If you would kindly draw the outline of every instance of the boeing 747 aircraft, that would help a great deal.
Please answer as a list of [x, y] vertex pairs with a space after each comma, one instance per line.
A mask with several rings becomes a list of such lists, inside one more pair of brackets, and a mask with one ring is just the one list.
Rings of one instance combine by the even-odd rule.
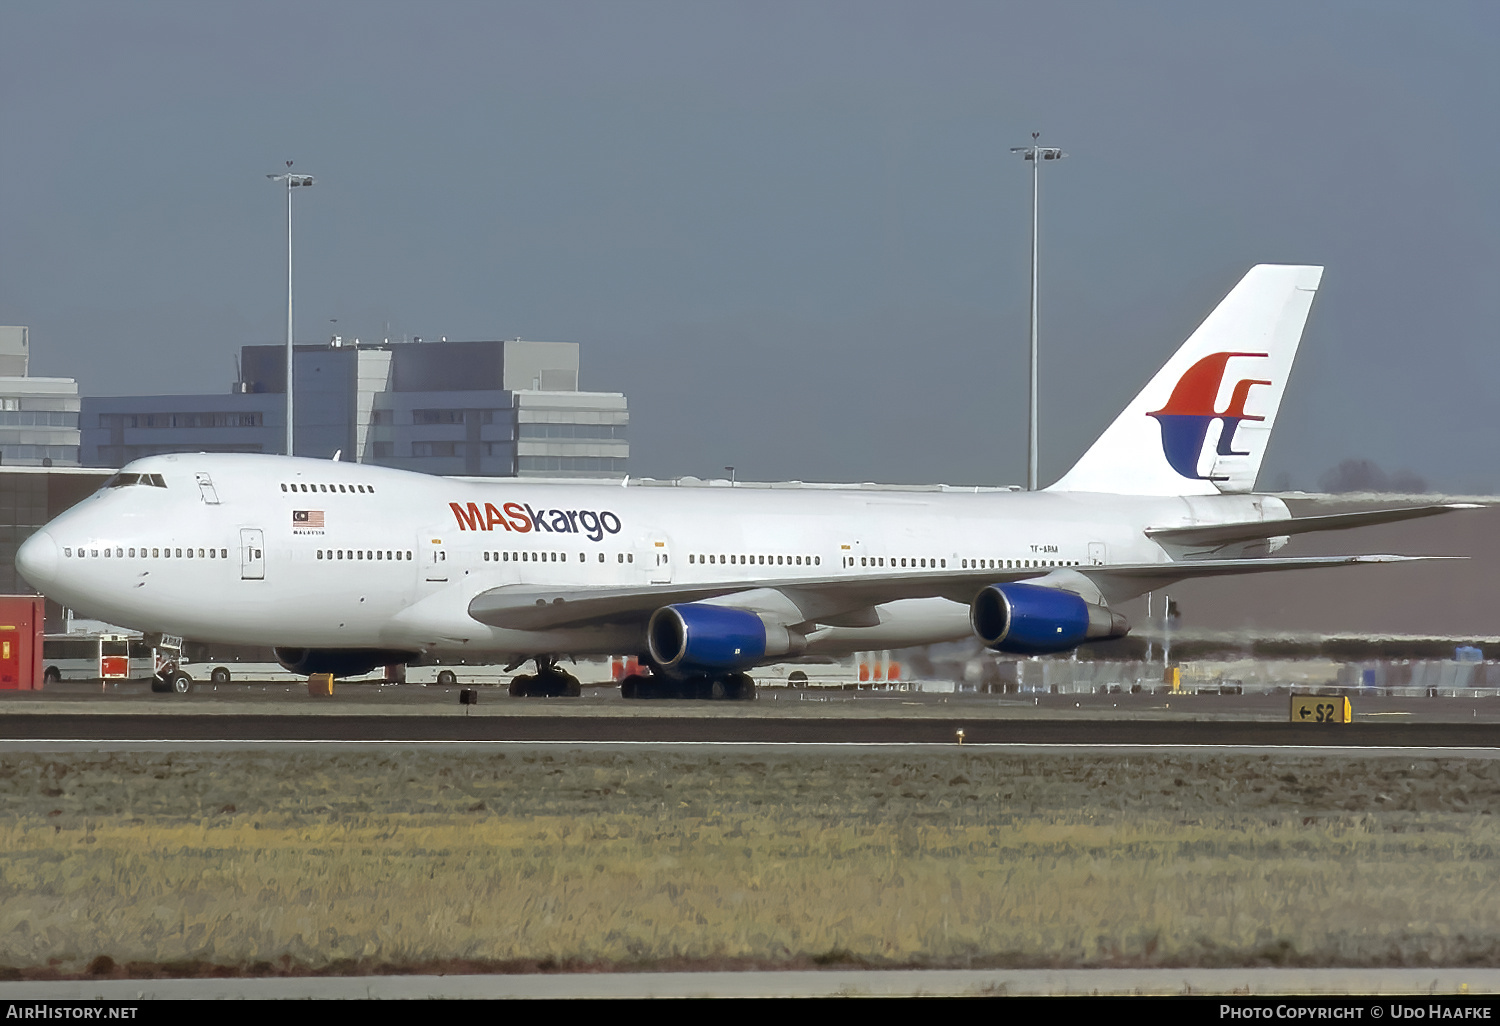
[[112, 623], [206, 641], [275, 646], [279, 660], [293, 672], [358, 675], [384, 664], [483, 654], [537, 667], [512, 685], [515, 694], [576, 695], [579, 683], [558, 664], [568, 656], [634, 654], [651, 670], [623, 681], [624, 696], [753, 697], [749, 668], [782, 659], [978, 638], [993, 650], [1024, 654], [1054, 653], [1128, 632], [1117, 603], [1182, 579], [1402, 560], [1402, 556], [1276, 558], [1291, 534], [1400, 520], [1459, 508], [1446, 505], [1292, 519], [1280, 499], [1251, 494], [1321, 274], [1320, 267], [1261, 265], [1251, 270], [1064, 477], [1044, 491], [885, 491], [862, 488], [756, 489], [445, 478], [360, 464], [253, 454], [164, 454], [135, 461], [27, 541], [16, 556], [20, 572], [49, 598]]

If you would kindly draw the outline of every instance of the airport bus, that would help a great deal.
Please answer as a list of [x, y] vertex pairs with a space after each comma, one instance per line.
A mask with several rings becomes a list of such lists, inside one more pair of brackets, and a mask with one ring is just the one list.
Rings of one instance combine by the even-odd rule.
[[43, 647], [43, 682], [48, 685], [64, 681], [98, 681], [102, 683], [152, 678], [157, 670], [157, 650], [145, 644], [141, 634], [90, 632], [45, 635]]

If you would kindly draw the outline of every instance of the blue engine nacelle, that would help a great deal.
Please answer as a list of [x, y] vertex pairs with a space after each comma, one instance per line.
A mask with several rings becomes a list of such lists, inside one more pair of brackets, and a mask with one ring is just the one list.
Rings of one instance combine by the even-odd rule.
[[792, 650], [796, 640], [785, 627], [751, 611], [702, 603], [686, 603], [661, 607], [652, 615], [647, 632], [648, 653], [655, 666], [670, 675], [682, 676], [719, 671], [737, 671], [757, 665], [768, 656], [782, 655]]
[[1008, 583], [988, 586], [980, 592], [971, 605], [971, 622], [975, 632], [986, 646], [998, 651], [1034, 655], [1067, 651], [1086, 641], [1122, 637], [1130, 630], [1125, 618], [1103, 606], [1090, 603], [1074, 593], [1030, 584]]

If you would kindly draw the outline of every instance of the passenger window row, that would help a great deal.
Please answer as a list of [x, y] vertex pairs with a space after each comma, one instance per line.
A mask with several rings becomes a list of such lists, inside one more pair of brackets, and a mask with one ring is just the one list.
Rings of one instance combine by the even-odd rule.
[[[965, 559], [961, 560], [961, 569], [1012, 569], [1069, 566], [1081, 565], [1077, 561], [1000, 559]], [[918, 569], [931, 569], [946, 568], [946, 558], [889, 557], [889, 564], [886, 557], [859, 557], [857, 565], [863, 567]], [[855, 558], [851, 556], [844, 559], [844, 567], [856, 566]]]
[[[486, 551], [483, 555], [484, 561], [547, 562], [567, 562], [567, 554], [556, 552], [494, 552]], [[584, 554], [580, 553], [578, 558], [581, 563], [584, 559]], [[600, 562], [605, 558], [600, 552]]]
[[374, 494], [374, 486], [361, 484], [332, 484], [282, 483], [280, 489], [284, 492], [314, 493], [321, 492], [327, 493], [331, 492], [342, 493], [346, 491], [350, 493]]
[[316, 554], [316, 559], [343, 560], [368, 560], [373, 561], [386, 560], [395, 561], [409, 560], [413, 558], [411, 551], [393, 550], [329, 550], [317, 549]]
[[1013, 569], [1080, 565], [1079, 561], [1017, 560], [993, 559], [987, 560], [971, 560], [965, 559], [963, 563], [964, 568], [993, 569]]
[[810, 566], [821, 565], [821, 556], [761, 555], [717, 555], [689, 554], [689, 564], [711, 564], [758, 565], [799, 565]]
[[[99, 549], [78, 547], [76, 551], [76, 558], [163, 558], [195, 558], [195, 549], [191, 547], [183, 548], [152, 548], [120, 547]], [[228, 549], [196, 548], [196, 558], [228, 558]], [[75, 554], [73, 547], [64, 547], [64, 557], [74, 558]]]
[[[513, 552], [496, 552], [486, 551], [483, 555], [484, 561], [505, 562], [568, 562], [568, 553], [550, 552], [529, 552], [525, 551]], [[581, 563], [587, 562], [587, 553], [579, 552], [577, 561]], [[601, 563], [606, 562], [606, 554], [600, 551], [597, 555], [597, 561]], [[619, 558], [619, 562], [625, 562], [624, 558]]]
[[[886, 567], [889, 558], [889, 568], [946, 568], [946, 559], [914, 557], [860, 557], [858, 565], [864, 567]], [[844, 566], [849, 567], [855, 566], [855, 560], [853, 556], [844, 558]]]

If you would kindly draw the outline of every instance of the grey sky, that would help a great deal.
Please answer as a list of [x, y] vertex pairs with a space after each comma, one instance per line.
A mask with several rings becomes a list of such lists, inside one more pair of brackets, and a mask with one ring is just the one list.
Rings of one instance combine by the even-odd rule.
[[298, 341], [344, 336], [557, 339], [583, 342], [584, 386], [629, 393], [635, 473], [711, 475], [732, 462], [746, 478], [973, 482], [1024, 481], [1028, 172], [1007, 150], [1037, 130], [1072, 156], [1043, 170], [1043, 478], [1057, 477], [1253, 262], [1319, 262], [1329, 266], [1261, 483], [1313, 487], [1324, 469], [1355, 456], [1459, 492], [1500, 488], [1493, 410], [1500, 385], [1500, 200], [1497, 196], [1500, 6], [1492, 3], [403, 3], [7, 3], [0, 16], [0, 322], [32, 325], [35, 372], [76, 376], [87, 394], [227, 390], [239, 345], [279, 341], [284, 326], [284, 193], [263, 177], [291, 159], [320, 183], [297, 197]]

